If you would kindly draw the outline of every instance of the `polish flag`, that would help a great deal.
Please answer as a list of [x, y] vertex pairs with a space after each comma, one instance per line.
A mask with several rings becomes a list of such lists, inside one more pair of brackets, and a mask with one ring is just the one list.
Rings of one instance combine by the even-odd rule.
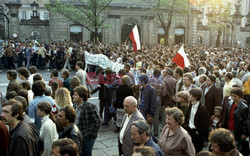
[[135, 26], [129, 35], [130, 38], [133, 43], [133, 51], [135, 52], [140, 49], [141, 49], [140, 40], [138, 29], [137, 25], [135, 25]]
[[171, 61], [175, 63], [182, 68], [187, 67], [191, 64], [190, 63], [187, 57], [187, 56], [184, 51], [184, 46], [182, 45], [178, 52], [175, 56], [173, 60]]

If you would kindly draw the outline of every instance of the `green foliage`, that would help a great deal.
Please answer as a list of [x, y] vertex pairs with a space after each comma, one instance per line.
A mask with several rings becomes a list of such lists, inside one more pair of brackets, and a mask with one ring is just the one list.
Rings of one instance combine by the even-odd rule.
[[212, 13], [213, 13], [209, 20], [211, 21], [208, 24], [209, 27], [215, 30], [220, 31], [228, 31], [228, 27], [227, 26], [232, 20], [231, 9], [232, 11], [231, 3], [224, 4], [222, 0], [215, 0], [211, 2], [212, 9]]
[[144, 10], [146, 15], [149, 16], [155, 16], [157, 19], [157, 23], [161, 23], [160, 24], [164, 31], [165, 35], [165, 39], [168, 43], [168, 36], [171, 25], [173, 20], [177, 19], [177, 14], [183, 16], [189, 14], [189, 0], [140, 0], [142, 1], [143, 9]]
[[45, 4], [45, 6], [50, 12], [59, 14], [63, 15], [63, 17], [69, 20], [70, 20], [76, 24], [83, 26], [91, 32], [96, 33], [97, 33], [99, 29], [106, 28], [108, 26], [104, 23], [107, 18], [108, 17], [103, 14], [104, 9], [105, 11], [109, 5], [113, 0], [50, 0], [49, 4]]

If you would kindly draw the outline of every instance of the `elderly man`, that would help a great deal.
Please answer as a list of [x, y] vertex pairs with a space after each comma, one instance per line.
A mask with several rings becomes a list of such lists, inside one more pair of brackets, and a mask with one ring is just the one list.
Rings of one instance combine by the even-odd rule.
[[189, 92], [192, 88], [196, 88], [198, 87], [194, 85], [193, 82], [193, 78], [191, 74], [192, 73], [185, 73], [183, 76], [183, 82], [182, 91], [186, 91]]
[[136, 146], [149, 146], [154, 148], [156, 153], [156, 156], [163, 156], [163, 153], [159, 146], [155, 143], [151, 137], [151, 132], [150, 127], [145, 120], [137, 120], [132, 123], [131, 130], [131, 137], [134, 141], [136, 144]]
[[137, 101], [133, 96], [129, 96], [125, 98], [123, 104], [125, 113], [127, 113], [125, 118], [124, 118], [119, 134], [118, 138], [119, 146], [118, 144], [119, 150], [119, 155], [130, 156], [132, 155], [133, 151], [133, 146], [134, 142], [131, 137], [131, 126], [133, 122], [140, 119], [144, 119], [143, 115], [137, 110]]

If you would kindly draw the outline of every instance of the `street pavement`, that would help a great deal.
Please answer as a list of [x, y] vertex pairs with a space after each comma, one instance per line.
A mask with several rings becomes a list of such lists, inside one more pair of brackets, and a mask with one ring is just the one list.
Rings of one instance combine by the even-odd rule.
[[[96, 140], [93, 151], [93, 156], [117, 156], [118, 154], [118, 133], [113, 132], [113, 131], [115, 128], [113, 121], [112, 121], [109, 127], [103, 126], [100, 127], [97, 139]], [[9, 82], [6, 76], [6, 71], [2, 71], [1, 73], [0, 71], [0, 91], [6, 93], [8, 82]], [[37, 72], [41, 74], [42, 74], [44, 80], [48, 85], [48, 81], [50, 80], [50, 72], [46, 70], [41, 70]], [[94, 94], [93, 94], [89, 100], [91, 102], [97, 105], [97, 106], [99, 110], [99, 103], [98, 96], [98, 92]], [[72, 71], [70, 73], [70, 78], [74, 76], [76, 72]], [[62, 79], [61, 76], [61, 72], [59, 72], [59, 79], [63, 80]], [[96, 84], [92, 84], [93, 88], [97, 87], [96, 86]], [[21, 81], [19, 78], [18, 76], [18, 80]]]

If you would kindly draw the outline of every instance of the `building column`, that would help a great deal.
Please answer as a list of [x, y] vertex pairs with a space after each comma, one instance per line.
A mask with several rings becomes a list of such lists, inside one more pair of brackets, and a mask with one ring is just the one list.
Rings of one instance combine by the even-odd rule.
[[191, 8], [191, 14], [189, 15], [188, 28], [187, 30], [186, 28], [187, 35], [188, 33], [187, 41], [184, 41], [187, 43], [191, 45], [196, 43], [197, 41], [197, 19], [196, 10], [193, 8]]
[[[8, 2], [10, 3], [5, 3], [5, 4], [8, 8], [9, 15], [8, 15], [10, 22], [9, 29], [10, 27], [10, 38], [17, 40], [20, 40], [20, 32], [19, 17], [19, 9], [22, 5], [21, 3], [13, 2]], [[12, 37], [13, 33], [16, 33], [17, 35], [17, 37], [15, 38]]]

